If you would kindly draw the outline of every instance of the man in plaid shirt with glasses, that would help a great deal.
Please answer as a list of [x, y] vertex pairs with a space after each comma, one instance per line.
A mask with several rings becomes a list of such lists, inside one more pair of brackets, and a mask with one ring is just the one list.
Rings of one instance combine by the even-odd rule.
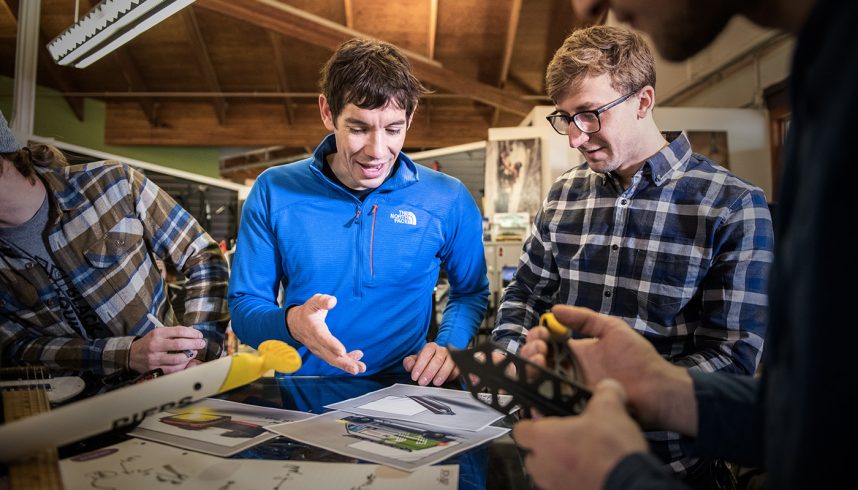
[[[653, 57], [642, 38], [630, 30], [597, 25], [571, 34], [552, 59], [546, 74], [547, 91], [558, 109], [547, 118], [557, 132], [568, 137], [570, 146], [579, 150], [587, 163], [568, 170], [553, 185], [535, 220], [514, 279], [504, 292], [492, 340], [515, 353], [538, 318], [554, 304], [583, 306], [624, 319], [630, 326], [652, 342], [660, 354], [672, 362], [693, 370], [753, 375], [761, 357], [767, 319], [767, 283], [773, 248], [772, 222], [763, 191], [693, 151], [685, 134], [680, 134], [667, 141], [653, 121], [655, 74]], [[708, 479], [709, 464], [684, 456], [683, 441], [675, 432], [647, 433], [652, 450], [676, 473], [693, 484]]]

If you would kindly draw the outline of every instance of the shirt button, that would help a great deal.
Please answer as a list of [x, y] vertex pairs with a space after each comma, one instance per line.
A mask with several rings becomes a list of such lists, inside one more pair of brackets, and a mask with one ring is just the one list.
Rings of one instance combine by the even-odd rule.
[[612, 294], [610, 290], [606, 290], [604, 294], [606, 298], [607, 297], [610, 298]]
[[57, 302], [53, 299], [49, 299], [46, 303], [48, 307], [54, 307], [56, 303]]
[[625, 206], [627, 203], [628, 202], [627, 199], [622, 199], [620, 202], [621, 205]]
[[613, 251], [617, 251], [619, 248], [620, 247], [616, 244], [613, 244], [611, 247]]
[[124, 240], [116, 240], [115, 243], [115, 245], [120, 246], [124, 245]]
[[34, 266], [35, 265], [31, 262], [27, 262], [25, 265], [25, 269], [32, 269]]

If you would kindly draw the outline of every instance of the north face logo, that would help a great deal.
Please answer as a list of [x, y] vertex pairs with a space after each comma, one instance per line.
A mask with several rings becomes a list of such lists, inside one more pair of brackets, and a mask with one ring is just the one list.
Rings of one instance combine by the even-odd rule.
[[399, 210], [397, 214], [390, 213], [390, 217], [395, 223], [402, 224], [406, 224], [414, 226], [417, 224], [416, 215], [412, 212]]

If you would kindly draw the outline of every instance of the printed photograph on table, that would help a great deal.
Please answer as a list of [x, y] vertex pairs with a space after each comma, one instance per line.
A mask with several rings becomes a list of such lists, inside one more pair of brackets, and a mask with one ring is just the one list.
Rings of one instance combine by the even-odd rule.
[[218, 456], [229, 456], [268, 440], [277, 436], [264, 429], [270, 425], [306, 419], [313, 416], [303, 412], [256, 406], [217, 399], [209, 398], [187, 406], [168, 410], [147, 417], [129, 434], [133, 436]]
[[304, 421], [270, 426], [268, 430], [297, 441], [350, 457], [398, 468], [409, 472], [444, 460], [464, 451], [478, 446], [507, 433], [509, 429], [494, 427], [487, 427], [479, 431], [457, 430], [402, 421], [354, 414], [335, 410]]
[[524, 139], [498, 140], [488, 141], [486, 149], [485, 203], [487, 216], [492, 216], [496, 213], [507, 213], [526, 212], [533, 217], [540, 208], [542, 197], [542, 155], [541, 142], [539, 138]]
[[436, 427], [472, 431], [478, 431], [501, 419], [502, 415], [472, 397], [469, 392], [458, 390], [402, 384], [397, 384], [359, 397], [328, 405], [327, 408], [370, 417], [399, 420]]

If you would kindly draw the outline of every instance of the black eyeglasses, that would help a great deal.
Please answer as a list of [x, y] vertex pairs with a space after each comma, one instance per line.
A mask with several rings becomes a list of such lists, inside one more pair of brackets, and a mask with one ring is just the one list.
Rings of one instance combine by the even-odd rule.
[[623, 96], [596, 109], [592, 110], [583, 111], [570, 115], [556, 111], [545, 117], [556, 132], [562, 135], [567, 135], [570, 123], [574, 123], [577, 128], [582, 132], [588, 134], [597, 133], [601, 128], [600, 114], [620, 104], [636, 93], [636, 90]]

